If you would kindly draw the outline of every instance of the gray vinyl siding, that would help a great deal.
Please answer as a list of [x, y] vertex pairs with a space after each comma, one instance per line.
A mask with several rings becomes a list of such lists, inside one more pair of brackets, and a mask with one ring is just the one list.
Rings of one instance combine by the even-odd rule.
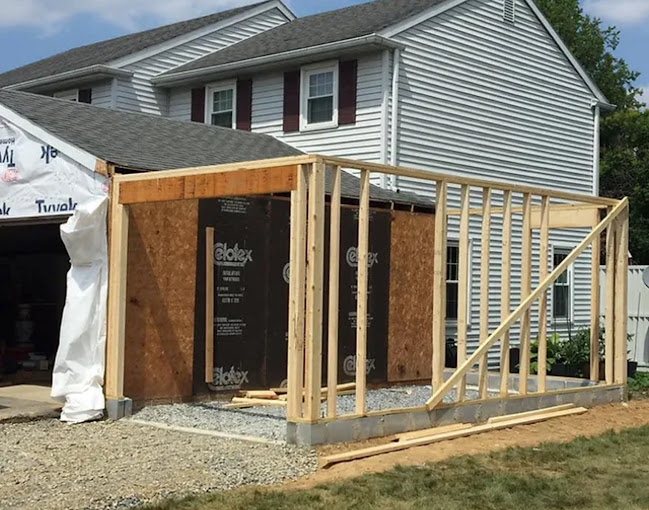
[[112, 90], [113, 80], [107, 80], [94, 84], [90, 87], [92, 90], [92, 105], [102, 107], [109, 108], [113, 108]]
[[358, 83], [356, 123], [335, 128], [301, 132], [283, 133], [283, 73], [279, 72], [255, 76], [253, 82], [252, 131], [271, 135], [307, 153], [320, 153], [332, 156], [351, 158], [373, 162], [381, 162], [381, 143], [382, 65], [381, 53], [359, 57], [358, 62]]
[[[401, 62], [399, 107], [398, 164], [454, 174], [591, 194], [593, 187], [593, 130], [592, 93], [524, 1], [517, 0], [515, 25], [503, 22], [502, 0], [471, 0], [393, 37], [406, 46]], [[471, 221], [471, 273], [469, 351], [478, 345], [480, 280], [480, 218]], [[588, 324], [590, 303], [590, 262], [588, 254], [576, 262], [574, 268], [574, 314], [573, 331]], [[495, 215], [491, 246], [490, 330], [500, 324], [500, 270], [501, 218]], [[512, 310], [520, 301], [520, 254], [521, 232], [520, 215], [515, 215], [513, 244], [512, 283]], [[551, 231], [551, 244], [574, 248], [586, 234], [574, 231]], [[434, 185], [401, 177], [397, 183], [400, 189], [434, 196]], [[536, 254], [533, 283], [538, 283], [538, 236], [535, 232], [534, 247]], [[570, 327], [550, 321], [549, 330], [565, 334]], [[459, 189], [450, 190], [450, 207], [459, 207]], [[458, 237], [457, 219], [450, 219], [449, 237]], [[481, 189], [471, 195], [474, 208], [481, 204]], [[512, 331], [512, 342], [518, 342], [518, 328]], [[502, 194], [494, 196], [494, 204], [502, 203]], [[522, 196], [516, 194], [513, 200], [520, 205]], [[495, 349], [489, 358], [494, 362], [498, 356]], [[447, 333], [454, 335], [452, 324]]]
[[226, 27], [182, 45], [137, 62], [123, 68], [134, 73], [132, 79], [118, 79], [117, 106], [121, 110], [149, 113], [167, 116], [171, 113], [170, 108], [169, 93], [166, 89], [153, 87], [150, 81], [153, 77], [257, 34], [286, 22], [287, 18], [277, 9], [273, 9], [230, 26]]

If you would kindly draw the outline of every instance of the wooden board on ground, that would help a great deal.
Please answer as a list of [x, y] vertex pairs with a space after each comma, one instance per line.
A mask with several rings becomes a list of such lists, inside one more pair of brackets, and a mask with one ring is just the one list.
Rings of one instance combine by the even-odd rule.
[[271, 390], [253, 390], [249, 391], [242, 392], [245, 394], [245, 398], [267, 399], [277, 399], [278, 397], [277, 393]]
[[512, 419], [519, 418], [542, 415], [550, 412], [554, 412], [566, 410], [575, 408], [575, 405], [571, 403], [562, 405], [525, 412], [495, 417], [489, 419], [487, 423], [498, 423], [508, 421]]
[[420, 446], [424, 446], [438, 442], [506, 428], [535, 423], [553, 418], [585, 413], [588, 409], [581, 407], [579, 408], [570, 409], [539, 415], [519, 418], [515, 418], [499, 423], [489, 423], [472, 427], [467, 429], [459, 430], [437, 434], [432, 436], [373, 447], [328, 456], [324, 458], [324, 467], [328, 467], [336, 463], [345, 462], [387, 453], [399, 451]]
[[449, 425], [426, 429], [409, 432], [395, 435], [393, 441], [408, 441], [425, 437], [429, 437], [433, 435], [449, 432], [468, 429], [474, 426], [472, 424], [458, 423]]

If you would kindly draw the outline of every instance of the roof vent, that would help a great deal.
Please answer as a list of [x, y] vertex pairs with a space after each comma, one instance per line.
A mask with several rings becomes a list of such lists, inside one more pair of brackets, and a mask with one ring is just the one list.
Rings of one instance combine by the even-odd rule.
[[515, 23], [515, 10], [516, 0], [503, 0], [503, 16], [504, 20], [511, 23]]

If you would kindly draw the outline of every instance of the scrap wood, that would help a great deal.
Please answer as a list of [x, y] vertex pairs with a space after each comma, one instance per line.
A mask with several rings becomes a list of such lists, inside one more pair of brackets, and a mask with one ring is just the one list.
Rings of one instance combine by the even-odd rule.
[[507, 415], [489, 418], [488, 423], [498, 423], [509, 420], [514, 418], [523, 417], [534, 416], [547, 413], [548, 412], [553, 412], [571, 409], [575, 409], [575, 404], [571, 403], [568, 404], [560, 405], [547, 408], [544, 408], [531, 411]]
[[[337, 394], [339, 396], [352, 395], [356, 394], [354, 389], [351, 390], [346, 390], [338, 391]], [[287, 401], [288, 397], [285, 393], [284, 395], [279, 395], [279, 400], [283, 401]], [[324, 394], [320, 396], [321, 400], [322, 401], [326, 401], [328, 397], [326, 396], [328, 395]]]
[[240, 397], [234, 397], [231, 404], [223, 406], [228, 409], [239, 409], [248, 407], [265, 406], [286, 407], [286, 401], [276, 400], [260, 399]]
[[472, 427], [475, 425], [462, 423], [457, 423], [449, 425], [420, 430], [405, 433], [397, 434], [393, 437], [393, 441], [407, 441], [424, 437], [429, 437], [438, 434], [460, 430], [464, 430]]
[[278, 397], [277, 393], [271, 390], [252, 390], [248, 391], [244, 391], [245, 398], [269, 399], [277, 399]]
[[[355, 390], [356, 384], [354, 383], [346, 383], [337, 385], [338, 392], [350, 390]], [[288, 388], [271, 388], [271, 390], [279, 395], [288, 393]], [[321, 388], [321, 393], [326, 394], [328, 390], [327, 386]]]
[[585, 413], [588, 409], [581, 407], [570, 409], [532, 416], [522, 417], [496, 423], [489, 423], [472, 427], [467, 429], [457, 430], [422, 438], [399, 442], [342, 453], [328, 456], [324, 458], [324, 466], [325, 468], [338, 463], [350, 461], [387, 453], [399, 451], [415, 447], [428, 445], [446, 440], [459, 438], [481, 433], [513, 427], [519, 425], [531, 424], [555, 418]]

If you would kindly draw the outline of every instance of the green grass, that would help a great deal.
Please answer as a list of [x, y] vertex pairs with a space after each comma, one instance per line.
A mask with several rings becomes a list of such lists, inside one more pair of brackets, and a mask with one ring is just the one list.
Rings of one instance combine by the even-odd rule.
[[168, 500], [161, 504], [142, 507], [141, 510], [280, 510], [323, 510], [327, 509], [384, 510], [442, 509], [446, 510], [491, 509], [505, 510], [590, 509], [649, 509], [649, 426], [591, 438], [580, 438], [568, 444], [545, 444], [537, 448], [527, 449], [516, 448], [487, 455], [460, 457], [422, 467], [400, 467], [384, 473], [370, 475], [308, 490], [294, 491], [247, 489], [226, 493], [205, 495], [179, 500]]

